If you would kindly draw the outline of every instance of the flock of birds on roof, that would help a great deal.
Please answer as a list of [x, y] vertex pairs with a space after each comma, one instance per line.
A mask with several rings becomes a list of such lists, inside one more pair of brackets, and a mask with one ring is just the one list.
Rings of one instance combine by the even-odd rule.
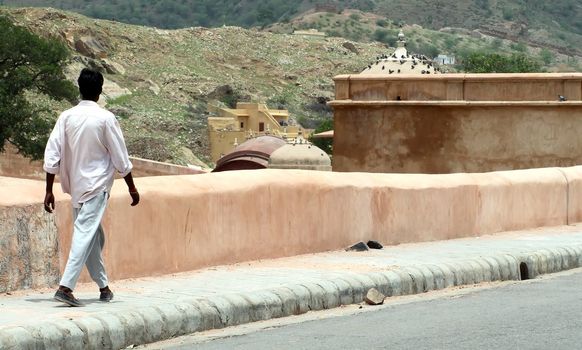
[[[426, 66], [425, 69], [421, 70], [421, 74], [428, 74], [440, 72], [440, 68], [434, 67], [432, 61], [423, 55], [410, 54], [402, 55], [399, 58], [395, 53], [391, 55], [387, 55], [383, 54], [376, 57], [376, 62], [368, 65], [367, 69], [371, 70], [373, 65], [379, 65], [386, 61], [399, 62], [401, 66], [407, 62], [411, 62], [411, 69], [415, 69], [417, 65], [421, 64]], [[388, 69], [388, 74], [401, 73], [401, 69]], [[385, 65], [382, 65], [382, 70], [386, 70]]]

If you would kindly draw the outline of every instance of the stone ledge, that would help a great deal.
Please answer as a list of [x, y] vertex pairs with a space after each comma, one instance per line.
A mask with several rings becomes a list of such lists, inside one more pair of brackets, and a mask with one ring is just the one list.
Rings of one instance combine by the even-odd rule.
[[451, 73], [449, 74], [421, 75], [419, 74], [380, 75], [376, 74], [347, 74], [335, 76], [332, 80], [337, 81], [343, 81], [347, 80], [356, 81], [455, 81], [478, 82], [515, 82], [516, 77], [522, 80], [582, 80], [582, 73], [491, 73], [481, 74]]
[[245, 293], [223, 295], [173, 304], [169, 303], [111, 314], [83, 317], [70, 321], [48, 322], [34, 326], [0, 328], [0, 349], [87, 349], [102, 348], [121, 349], [131, 345], [141, 345], [206, 330], [216, 329], [275, 318], [301, 314], [310, 311], [329, 309], [348, 304], [363, 302], [365, 294], [370, 288], [376, 288], [388, 297], [420, 293], [476, 283], [522, 279], [521, 263], [527, 264], [528, 278], [575, 268], [582, 267], [582, 245], [540, 250], [517, 254], [501, 254], [450, 263], [411, 266], [383, 272], [367, 273], [320, 281], [316, 283], [307, 283]]
[[[371, 100], [367, 101], [357, 100], [335, 100], [327, 103], [334, 108], [351, 107], [378, 107], [387, 106], [410, 107], [412, 108], [429, 106], [430, 107], [492, 107], [550, 107], [554, 108], [577, 107], [582, 107], [582, 101], [567, 101], [563, 102], [557, 101], [478, 101], [456, 100], [403, 100], [399, 101], [389, 100]], [[431, 117], [429, 114], [427, 117]]]

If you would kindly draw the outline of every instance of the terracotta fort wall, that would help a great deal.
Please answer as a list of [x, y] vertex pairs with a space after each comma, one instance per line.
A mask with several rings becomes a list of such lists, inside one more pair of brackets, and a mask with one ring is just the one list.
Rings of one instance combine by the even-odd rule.
[[[341, 249], [357, 241], [374, 239], [386, 244], [427, 241], [491, 234], [502, 231], [568, 224], [582, 220], [582, 167], [537, 169], [488, 173], [432, 175], [408, 174], [336, 173], [294, 170], [273, 170], [241, 171], [189, 176], [146, 177], [135, 180], [143, 199], [138, 207], [129, 207], [130, 199], [121, 180], [115, 185], [104, 220], [106, 235], [105, 258], [111, 280], [171, 273], [218, 265]], [[41, 204], [44, 192], [44, 182], [0, 177], [0, 278], [2, 291], [51, 285], [58, 282], [59, 269], [63, 269], [71, 239], [71, 211], [68, 197], [58, 193], [56, 215], [44, 214]]]
[[[579, 136], [582, 129], [582, 74], [455, 74], [406, 76], [376, 75], [336, 76], [336, 100], [330, 103], [334, 109], [333, 171], [391, 173], [434, 173], [485, 172], [558, 166], [565, 167], [582, 164], [582, 146]], [[559, 101], [559, 96], [564, 96], [567, 101]]]

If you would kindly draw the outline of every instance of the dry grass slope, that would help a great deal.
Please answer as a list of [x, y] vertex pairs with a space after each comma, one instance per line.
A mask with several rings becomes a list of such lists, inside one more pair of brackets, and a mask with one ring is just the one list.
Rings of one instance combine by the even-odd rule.
[[[368, 41], [377, 29], [390, 30], [388, 38], [397, 30], [393, 22], [378, 24], [380, 17], [357, 11], [346, 11], [340, 14], [312, 12], [285, 25], [274, 26], [264, 31], [234, 27], [207, 28], [195, 27], [176, 30], [165, 30], [85, 17], [74, 13], [42, 8], [17, 9], [0, 7], [0, 13], [12, 17], [15, 21], [41, 35], [57, 37], [68, 43], [72, 53], [70, 78], [74, 79], [82, 65], [99, 67], [107, 70], [106, 78], [112, 82], [109, 106], [121, 119], [131, 153], [136, 156], [181, 164], [196, 163], [198, 158], [208, 162], [209, 154], [206, 126], [207, 104], [213, 101], [229, 104], [241, 99], [268, 103], [271, 108], [288, 108], [295, 119], [307, 127], [314, 127], [323, 119], [332, 117], [324, 102], [333, 98], [333, 75], [358, 72], [380, 53], [389, 51], [383, 43]], [[439, 52], [452, 53], [483, 47], [504, 52], [526, 49], [531, 55], [539, 55], [541, 49], [524, 45], [517, 47], [515, 42], [503, 40], [462, 29], [435, 31], [413, 25], [406, 28], [412, 47], [420, 49], [432, 46]], [[357, 53], [344, 47], [347, 39], [336, 37], [317, 39], [285, 34], [293, 25], [326, 29], [328, 25], [334, 27], [337, 20], [339, 27], [366, 33], [361, 42], [352, 41]], [[551, 70], [573, 70], [579, 59], [554, 53], [555, 59], [546, 67]]]

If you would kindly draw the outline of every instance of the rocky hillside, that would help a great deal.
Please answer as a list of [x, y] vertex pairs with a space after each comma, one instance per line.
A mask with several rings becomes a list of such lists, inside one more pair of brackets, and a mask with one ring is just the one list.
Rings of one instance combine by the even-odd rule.
[[[579, 44], [582, 40], [582, 3], [578, 0], [547, 1], [543, 0], [342, 0], [298, 0], [294, 1], [274, 0], [199, 0], [193, 1], [169, 0], [0, 0], [0, 4], [15, 6], [49, 6], [78, 12], [88, 16], [104, 19], [113, 19], [122, 22], [167, 28], [180, 28], [192, 26], [215, 27], [225, 25], [233, 25], [245, 27], [261, 27], [294, 21], [310, 12], [342, 13], [346, 8], [375, 14], [395, 23], [417, 24], [429, 29], [438, 30], [445, 28], [461, 28], [480, 31], [499, 38], [525, 42], [531, 45], [550, 47], [565, 54], [582, 54]], [[349, 39], [353, 33], [347, 33]]]
[[121, 117], [131, 154], [147, 158], [184, 164], [195, 162], [194, 155], [204, 160], [208, 159], [208, 142], [206, 129], [207, 105], [212, 100], [227, 106], [239, 100], [267, 102], [272, 108], [288, 108], [295, 119], [307, 127], [315, 126], [317, 121], [330, 116], [325, 102], [333, 97], [333, 75], [358, 72], [377, 54], [384, 51], [381, 43], [344, 45], [347, 40], [338, 38], [313, 39], [248, 30], [235, 27], [224, 27], [216, 29], [192, 28], [172, 31], [124, 24], [110, 21], [90, 19], [77, 14], [45, 9], [0, 9], [0, 14], [9, 15], [16, 22], [39, 34], [60, 38], [71, 48], [72, 56], [69, 76], [73, 81], [83, 66], [95, 67], [106, 72], [106, 91], [108, 107]]
[[[490, 27], [484, 24], [477, 29], [471, 29], [456, 27], [443, 27], [436, 31], [417, 24], [406, 25], [407, 46], [410, 51], [432, 57], [441, 54], [451, 55], [461, 57], [468, 53], [476, 50], [509, 54], [522, 52], [540, 61], [547, 71], [581, 71], [582, 51], [578, 52], [577, 46], [559, 45], [559, 40], [553, 40], [546, 31], [541, 34], [532, 34], [531, 40], [521, 37], [519, 33], [524, 30], [523, 24], [508, 22], [497, 27]], [[316, 29], [331, 36], [347, 38], [354, 41], [363, 42], [381, 42], [394, 47], [400, 26], [402, 22], [389, 19], [379, 14], [364, 12], [357, 10], [345, 10], [338, 12], [323, 12], [309, 11], [284, 23], [276, 23], [263, 29], [275, 33], [292, 33], [297, 30]], [[484, 23], [490, 23], [484, 19]]]
[[[42, 8], [15, 9], [0, 6], [0, 15], [7, 15], [20, 24], [41, 35], [58, 38], [69, 46], [72, 55], [68, 78], [74, 80], [84, 65], [105, 71], [107, 81], [105, 89], [108, 107], [121, 118], [130, 151], [135, 156], [181, 164], [196, 164], [199, 160], [208, 161], [209, 156], [206, 124], [208, 102], [231, 106], [239, 100], [265, 102], [272, 108], [288, 108], [293, 118], [304, 127], [312, 128], [332, 116], [325, 102], [333, 97], [333, 75], [359, 72], [379, 54], [389, 51], [384, 43], [376, 42], [358, 42], [336, 37], [318, 39], [291, 35], [274, 27], [269, 29], [279, 33], [234, 27], [207, 28], [195, 27], [176, 30], [167, 30], [92, 19], [74, 13]], [[404, 27], [411, 43], [421, 49], [423, 45], [430, 44], [441, 52], [452, 46], [469, 48], [486, 47], [500, 51], [525, 50], [534, 55], [542, 54], [540, 49], [523, 44], [519, 47], [513, 42], [466, 30], [453, 29], [434, 31], [414, 25]], [[378, 23], [378, 18], [358, 11], [359, 22], [370, 26], [370, 31], [381, 29], [390, 31], [385, 37], [392, 38], [396, 30], [393, 23]], [[547, 67], [551, 70], [572, 70], [576, 59], [553, 52]], [[327, 14], [312, 12], [309, 18], [325, 22]], [[354, 20], [352, 11], [338, 15]], [[53, 106], [58, 110], [66, 106]]]

